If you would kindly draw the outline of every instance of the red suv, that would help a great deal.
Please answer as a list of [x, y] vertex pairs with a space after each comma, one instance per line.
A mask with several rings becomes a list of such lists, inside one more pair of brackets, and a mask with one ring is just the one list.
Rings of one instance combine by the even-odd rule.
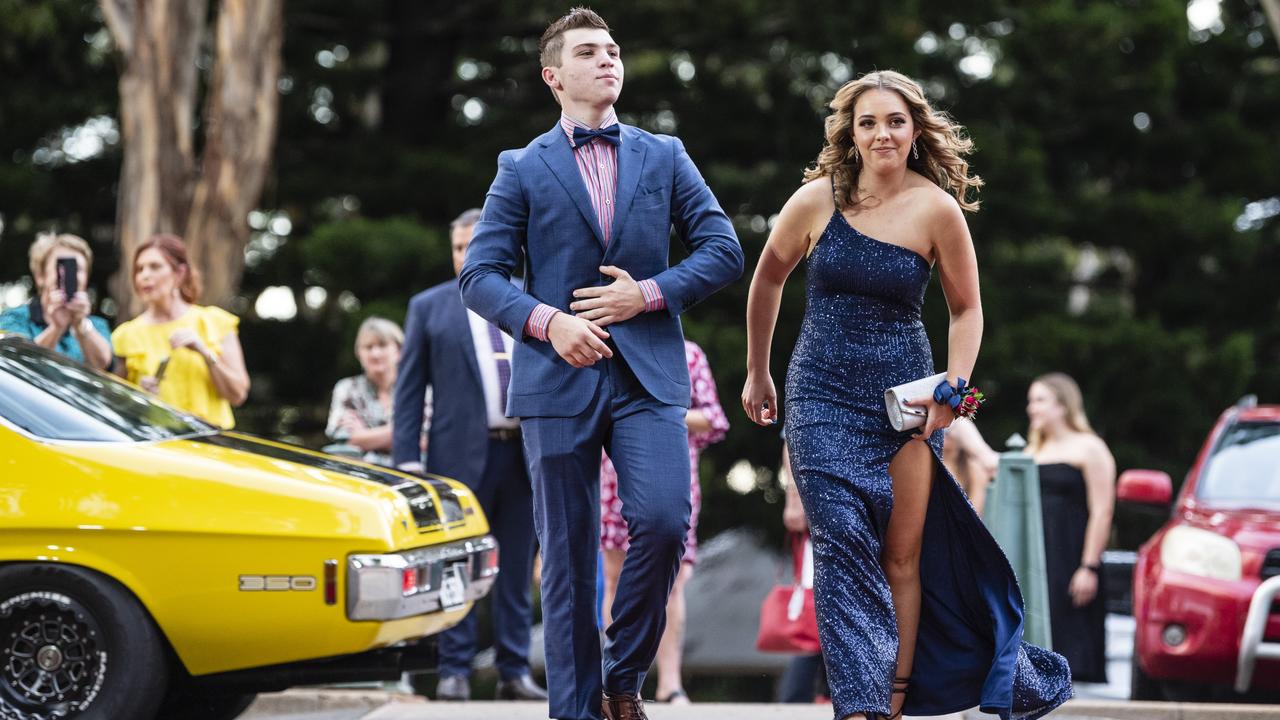
[[[1222, 414], [1199, 453], [1181, 489], [1172, 517], [1139, 551], [1133, 577], [1133, 612], [1136, 624], [1131, 687], [1132, 699], [1155, 700], [1227, 699], [1244, 694], [1270, 696], [1280, 690], [1280, 564], [1280, 405], [1258, 406], [1251, 396]], [[1116, 496], [1123, 501], [1168, 505], [1173, 493], [1169, 475], [1151, 470], [1129, 470], [1121, 475]]]

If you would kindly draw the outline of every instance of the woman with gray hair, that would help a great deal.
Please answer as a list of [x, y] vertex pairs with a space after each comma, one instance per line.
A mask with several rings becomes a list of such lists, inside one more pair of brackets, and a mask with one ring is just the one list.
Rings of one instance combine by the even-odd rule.
[[29, 337], [37, 344], [97, 369], [105, 369], [112, 360], [110, 329], [105, 318], [90, 314], [90, 302], [86, 290], [92, 262], [92, 251], [85, 240], [72, 234], [41, 233], [29, 249], [29, 262], [36, 293], [28, 304], [12, 308], [0, 315], [0, 331]]
[[362, 374], [341, 379], [334, 388], [326, 435], [333, 440], [348, 445], [367, 462], [390, 466], [392, 401], [400, 353], [404, 340], [403, 332], [397, 324], [384, 318], [372, 316], [362, 322], [356, 334], [355, 352], [362, 368]]

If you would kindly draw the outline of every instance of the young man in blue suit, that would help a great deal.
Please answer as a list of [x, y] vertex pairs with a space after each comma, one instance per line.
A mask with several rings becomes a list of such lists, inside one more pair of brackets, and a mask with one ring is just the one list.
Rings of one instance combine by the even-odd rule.
[[[420, 439], [425, 387], [433, 386], [433, 406], [425, 471], [458, 479], [474, 490], [499, 544], [499, 573], [491, 597], [499, 699], [544, 700], [547, 694], [530, 678], [528, 657], [532, 613], [530, 591], [534, 551], [531, 490], [521, 445], [519, 419], [505, 417], [512, 339], [463, 305], [456, 278], [421, 292], [410, 300], [394, 399], [393, 462], [404, 470], [421, 470]], [[476, 619], [472, 612], [460, 624], [440, 635], [437, 700], [470, 700], [470, 671], [476, 648]], [[449, 227], [455, 274], [460, 269], [480, 211], [472, 209], [459, 216]]]
[[[613, 108], [623, 84], [623, 63], [607, 24], [591, 10], [576, 8], [550, 25], [540, 41], [542, 77], [563, 109], [559, 123], [523, 149], [503, 152], [460, 277], [464, 303], [517, 339], [508, 414], [522, 418], [525, 451], [533, 483], [535, 522], [543, 550], [542, 597], [551, 717], [566, 720], [645, 718], [639, 692], [664, 630], [666, 600], [679, 566], [690, 513], [689, 471], [685, 414], [691, 397], [679, 314], [742, 274], [742, 253], [730, 222], [678, 140], [617, 123]], [[599, 520], [599, 467], [602, 446], [614, 461], [631, 538], [602, 652], [594, 614]], [[667, 265], [672, 224], [690, 255], [673, 267]], [[507, 280], [522, 262], [526, 268], [523, 292]]]

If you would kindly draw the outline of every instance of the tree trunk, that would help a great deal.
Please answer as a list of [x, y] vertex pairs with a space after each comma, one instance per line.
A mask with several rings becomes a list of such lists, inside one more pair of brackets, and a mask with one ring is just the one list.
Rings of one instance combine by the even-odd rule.
[[1280, 0], [1260, 0], [1268, 21], [1274, 39], [1280, 46]]
[[204, 118], [204, 147], [197, 167], [193, 124], [198, 93], [198, 59], [209, 10], [209, 0], [99, 0], [121, 58], [120, 119], [124, 159], [118, 192], [117, 239], [122, 265], [110, 286], [123, 320], [141, 311], [132, 289], [132, 257], [136, 247], [155, 232], [171, 232], [186, 237], [193, 262], [205, 277], [204, 303], [227, 305], [235, 294], [243, 269], [243, 251], [249, 237], [247, 214], [258, 201], [270, 163], [276, 129], [283, 26], [282, 0], [221, 0], [214, 38], [213, 68]]
[[139, 311], [133, 293], [131, 268], [134, 249], [153, 232], [183, 232], [189, 211], [191, 179], [194, 173], [193, 124], [197, 86], [196, 63], [200, 40], [204, 33], [207, 0], [101, 0], [102, 11], [122, 60], [119, 87], [123, 164], [117, 195], [117, 240], [122, 264], [110, 284], [119, 308], [120, 317], [131, 317]]
[[217, 24], [216, 56], [205, 121], [205, 143], [186, 232], [193, 260], [204, 274], [204, 300], [212, 304], [228, 305], [238, 288], [244, 266], [244, 251], [249, 239], [248, 214], [258, 201], [269, 169], [276, 134], [279, 96], [277, 85], [281, 67], [283, 0], [222, 0]]

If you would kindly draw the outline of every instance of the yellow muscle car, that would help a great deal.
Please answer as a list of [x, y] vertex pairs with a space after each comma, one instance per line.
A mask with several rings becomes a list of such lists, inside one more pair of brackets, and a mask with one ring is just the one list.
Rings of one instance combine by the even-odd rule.
[[164, 717], [207, 720], [236, 717], [257, 693], [301, 684], [398, 678], [402, 671], [432, 668], [431, 645], [415, 641], [456, 624], [491, 587], [497, 572], [497, 547], [475, 498], [463, 484], [440, 478], [420, 478], [212, 427], [115, 378], [95, 371], [15, 337], [0, 337], [0, 719], [100, 718], [139, 720]]

